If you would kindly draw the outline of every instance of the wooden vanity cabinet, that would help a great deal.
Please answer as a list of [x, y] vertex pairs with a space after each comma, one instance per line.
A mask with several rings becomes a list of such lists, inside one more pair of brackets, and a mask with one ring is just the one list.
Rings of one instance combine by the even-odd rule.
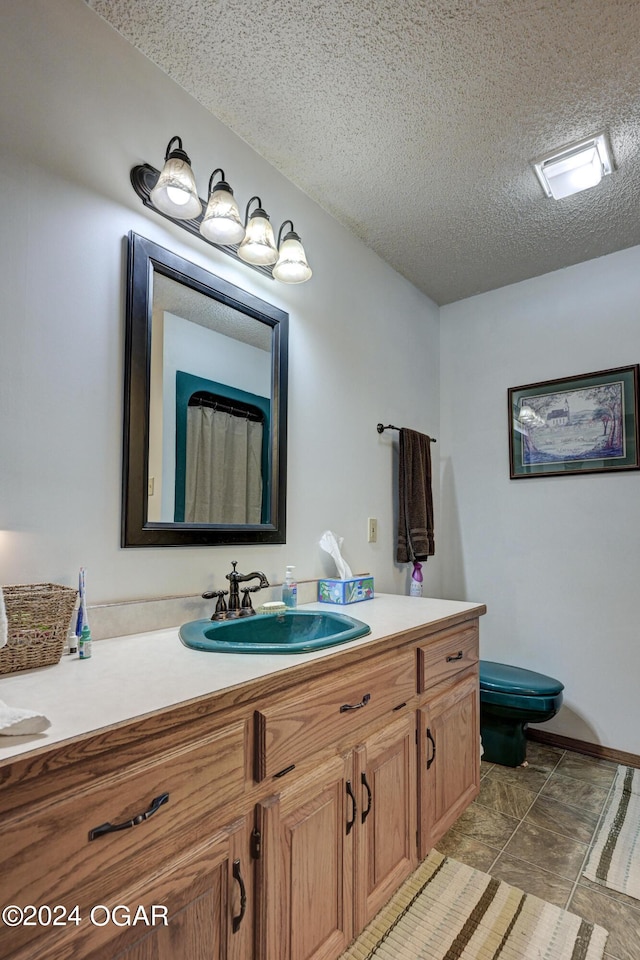
[[11, 928], [0, 923], [0, 957], [12, 960], [69, 960], [111, 960], [121, 955], [132, 960], [172, 958], [242, 960], [251, 956], [253, 937], [253, 862], [249, 853], [253, 816], [231, 808], [243, 794], [246, 775], [245, 752], [247, 721], [241, 719], [211, 731], [209, 722], [194, 719], [187, 730], [182, 726], [146, 740], [129, 741], [123, 731], [114, 731], [98, 747], [80, 743], [67, 746], [67, 765], [51, 763], [46, 756], [23, 770], [23, 782], [12, 783], [11, 770], [1, 791], [2, 813], [0, 833], [0, 898], [3, 905], [16, 904], [28, 914], [31, 907], [42, 908], [28, 923]]
[[358, 742], [361, 730], [367, 730], [377, 723], [393, 718], [393, 709], [412, 700], [415, 694], [415, 655], [413, 649], [406, 647], [391, 655], [373, 658], [370, 662], [331, 672], [326, 676], [299, 686], [296, 690], [260, 707], [255, 713], [256, 733], [256, 780], [274, 777], [324, 750], [336, 750], [337, 745], [345, 743], [349, 749]]
[[[9, 960], [199, 960], [335, 960], [370, 921], [479, 791], [478, 617], [482, 607], [471, 614], [360, 647], [203, 698], [0, 765], [0, 893], [3, 903], [80, 905], [80, 925], [0, 928], [0, 957]], [[157, 912], [154, 924], [91, 924], [88, 911], [97, 904], [125, 910], [167, 908], [168, 926]], [[92, 830], [104, 824], [120, 824], [134, 818], [137, 825], [89, 839]], [[170, 798], [148, 817], [141, 817], [165, 791]]]
[[256, 908], [259, 918], [256, 934], [256, 960], [332, 960], [342, 953], [353, 937], [352, 885], [353, 833], [356, 817], [353, 798], [353, 757], [349, 755], [332, 758], [319, 765], [314, 771], [282, 788], [281, 792], [257, 804], [257, 822], [261, 837], [261, 856], [257, 863]]
[[257, 910], [261, 917], [256, 943], [256, 960], [334, 960], [370, 921], [417, 864], [416, 837], [415, 711], [410, 711], [382, 727], [349, 752], [324, 761], [311, 772], [294, 779], [277, 794], [258, 804], [257, 823], [261, 838], [261, 856], [257, 868]]
[[419, 692], [417, 719], [418, 741], [418, 856], [423, 859], [477, 795], [480, 789], [480, 731], [478, 625], [476, 621], [461, 628], [445, 631], [426, 646], [418, 645], [418, 674]]
[[[0, 956], [13, 960], [67, 960], [72, 957], [84, 960], [215, 960], [248, 960], [253, 951], [253, 908], [247, 892], [253, 888], [253, 865], [249, 854], [250, 832], [248, 818], [240, 818], [227, 828], [219, 830], [194, 843], [193, 836], [184, 836], [185, 848], [180, 848], [180, 838], [176, 838], [174, 856], [149, 871], [132, 872], [127, 884], [103, 897], [85, 896], [81, 886], [68, 897], [47, 896], [49, 906], [63, 902], [69, 911], [76, 904], [79, 923], [67, 922], [65, 926], [38, 925], [35, 937], [14, 950], [12, 946], [17, 930], [0, 930]], [[44, 861], [40, 871], [52, 877]]]
[[387, 899], [415, 864], [415, 710], [409, 707], [416, 695], [415, 652], [408, 644], [402, 649], [314, 680], [256, 710], [256, 779], [270, 784], [275, 794], [258, 807], [259, 830], [267, 835], [257, 879], [258, 912], [264, 916], [264, 935], [257, 937], [258, 960], [329, 960], [339, 955]]
[[390, 898], [397, 888], [417, 866], [416, 831], [416, 730], [414, 710], [407, 710], [403, 715], [367, 738], [355, 752], [355, 783], [358, 790], [359, 801], [355, 834], [354, 902], [356, 934], [360, 932]]
[[[245, 818], [181, 854], [154, 875], [140, 878], [137, 886], [109, 899], [109, 907], [121, 904], [133, 918], [138, 904], [144, 904], [149, 919], [154, 917], [154, 905], [161, 905], [160, 922], [146, 927], [144, 922], [117, 932], [112, 922], [97, 933], [93, 931], [87, 941], [85, 953], [82, 940], [73, 942], [73, 955], [92, 960], [207, 960], [244, 960], [251, 956], [253, 945], [252, 917], [247, 915], [247, 885], [252, 882], [248, 845], [247, 823]], [[162, 923], [162, 912], [166, 909], [168, 923]], [[96, 948], [96, 939], [105, 940]]]

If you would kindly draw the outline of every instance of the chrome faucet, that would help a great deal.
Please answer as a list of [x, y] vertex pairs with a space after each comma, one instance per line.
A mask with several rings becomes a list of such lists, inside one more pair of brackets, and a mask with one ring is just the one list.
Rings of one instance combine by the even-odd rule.
[[[254, 615], [255, 611], [252, 606], [250, 594], [270, 586], [265, 574], [260, 571], [256, 571], [246, 574], [237, 573], [237, 561], [232, 561], [233, 570], [225, 576], [230, 584], [229, 590], [211, 591], [203, 593], [202, 597], [206, 599], [217, 598], [216, 608], [211, 618], [213, 620], [223, 620]], [[239, 583], [247, 582], [256, 579], [260, 581], [258, 585], [242, 589], [243, 597], [240, 602], [240, 595]], [[228, 607], [224, 598], [229, 595]]]

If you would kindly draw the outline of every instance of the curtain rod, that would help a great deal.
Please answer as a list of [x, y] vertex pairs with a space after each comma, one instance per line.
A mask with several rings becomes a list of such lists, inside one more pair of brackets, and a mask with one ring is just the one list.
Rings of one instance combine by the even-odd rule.
[[197, 393], [189, 397], [188, 406], [193, 407], [193, 406], [208, 407], [223, 413], [227, 413], [242, 419], [247, 419], [253, 421], [263, 422], [263, 416], [261, 412], [248, 406], [237, 406], [233, 404], [219, 400], [212, 396], [210, 397], [200, 395]]
[[[381, 434], [388, 429], [399, 430], [402, 429], [391, 424], [385, 425], [378, 423], [377, 426], [377, 432]], [[438, 441], [434, 438], [430, 437], [431, 442], [435, 443]]]

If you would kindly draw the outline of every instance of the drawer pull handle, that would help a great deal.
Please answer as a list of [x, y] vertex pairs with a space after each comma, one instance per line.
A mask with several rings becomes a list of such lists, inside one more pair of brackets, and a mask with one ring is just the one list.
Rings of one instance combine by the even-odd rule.
[[280, 778], [284, 776], [288, 773], [295, 769], [295, 764], [291, 764], [274, 775], [274, 778]]
[[446, 662], [452, 662], [460, 660], [463, 658], [463, 651], [461, 650], [455, 655], [451, 655], [446, 657]]
[[345, 704], [340, 707], [340, 714], [348, 711], [360, 709], [366, 706], [371, 698], [371, 694], [365, 694], [360, 702], [356, 704]]
[[361, 774], [361, 783], [365, 788], [367, 792], [367, 805], [366, 809], [362, 811], [361, 818], [361, 822], [364, 823], [367, 817], [371, 810], [372, 804], [372, 792], [370, 787], [367, 781], [366, 775], [363, 771]]
[[346, 792], [352, 803], [352, 815], [351, 819], [347, 821], [346, 828], [346, 834], [348, 835], [353, 827], [354, 826], [357, 814], [357, 808], [356, 799], [352, 789], [351, 780], [346, 780]]
[[137, 815], [131, 819], [118, 824], [113, 824], [109, 822], [103, 824], [89, 831], [89, 841], [92, 841], [108, 833], [115, 832], [134, 827], [147, 820], [163, 805], [169, 801], [169, 793], [164, 793], [152, 800], [151, 804], [148, 810], [141, 814]]
[[431, 742], [433, 748], [431, 756], [427, 761], [426, 765], [426, 769], [429, 770], [432, 764], [435, 759], [436, 753], [436, 746], [435, 741], [433, 737], [429, 728], [427, 728], [426, 735], [427, 739]]
[[233, 861], [232, 874], [234, 879], [238, 882], [240, 889], [240, 912], [238, 916], [233, 917], [232, 922], [232, 928], [233, 934], [237, 932], [241, 924], [246, 912], [247, 903], [246, 888], [241, 873], [240, 864], [240, 860], [238, 859]]

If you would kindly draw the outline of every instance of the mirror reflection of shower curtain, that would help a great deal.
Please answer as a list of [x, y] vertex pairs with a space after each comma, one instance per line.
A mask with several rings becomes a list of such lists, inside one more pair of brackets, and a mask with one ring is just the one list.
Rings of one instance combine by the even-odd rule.
[[261, 524], [262, 474], [261, 470], [263, 423], [204, 406], [188, 406], [187, 413], [186, 468], [185, 489], [185, 522], [201, 523]]

